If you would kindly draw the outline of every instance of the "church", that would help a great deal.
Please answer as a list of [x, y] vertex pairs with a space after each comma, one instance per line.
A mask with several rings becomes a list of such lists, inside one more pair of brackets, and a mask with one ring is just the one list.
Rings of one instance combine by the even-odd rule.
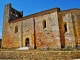
[[61, 11], [60, 8], [54, 8], [40, 12], [26, 16], [23, 17], [23, 11], [19, 11], [13, 8], [11, 4], [7, 4], [6, 6], [5, 4], [4, 13], [3, 26], [2, 39], [2, 43], [1, 47], [6, 48], [12, 48], [27, 47], [34, 49], [50, 48], [65, 48], [69, 46], [75, 48], [73, 47], [77, 47], [80, 46], [80, 9], [77, 8], [65, 10]]

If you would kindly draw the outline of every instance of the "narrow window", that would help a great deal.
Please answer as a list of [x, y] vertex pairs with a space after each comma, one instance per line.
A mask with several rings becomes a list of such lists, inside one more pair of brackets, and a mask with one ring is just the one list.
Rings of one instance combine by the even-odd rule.
[[46, 28], [46, 21], [44, 19], [43, 24], [43, 29]]
[[19, 32], [18, 31], [18, 26], [15, 26], [15, 33]]
[[65, 22], [64, 27], [64, 32], [67, 32], [67, 24]]

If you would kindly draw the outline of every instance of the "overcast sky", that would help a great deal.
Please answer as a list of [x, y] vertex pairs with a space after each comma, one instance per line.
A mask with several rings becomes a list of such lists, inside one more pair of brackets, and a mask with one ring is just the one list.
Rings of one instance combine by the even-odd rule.
[[80, 8], [80, 0], [0, 0], [0, 39], [2, 36], [2, 30], [3, 18], [4, 10], [4, 6], [9, 3], [11, 3], [13, 8], [14, 8], [20, 11], [23, 11], [24, 16], [32, 14], [38, 12], [46, 10], [53, 8], [58, 7], [62, 10], [64, 10], [74, 8]]

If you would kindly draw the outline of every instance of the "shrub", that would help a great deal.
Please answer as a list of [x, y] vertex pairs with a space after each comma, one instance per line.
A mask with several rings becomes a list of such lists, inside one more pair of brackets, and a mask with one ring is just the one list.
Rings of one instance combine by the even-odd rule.
[[67, 46], [66, 48], [62, 48], [61, 51], [73, 51], [74, 48], [70, 47], [72, 46]]

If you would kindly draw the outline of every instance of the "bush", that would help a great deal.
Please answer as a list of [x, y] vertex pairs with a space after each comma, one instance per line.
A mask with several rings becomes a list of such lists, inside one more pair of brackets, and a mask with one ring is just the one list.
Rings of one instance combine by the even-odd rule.
[[72, 46], [67, 46], [66, 48], [62, 48], [61, 51], [73, 51], [74, 48], [70, 47]]
[[79, 45], [75, 48], [78, 50], [80, 50], [80, 45]]

